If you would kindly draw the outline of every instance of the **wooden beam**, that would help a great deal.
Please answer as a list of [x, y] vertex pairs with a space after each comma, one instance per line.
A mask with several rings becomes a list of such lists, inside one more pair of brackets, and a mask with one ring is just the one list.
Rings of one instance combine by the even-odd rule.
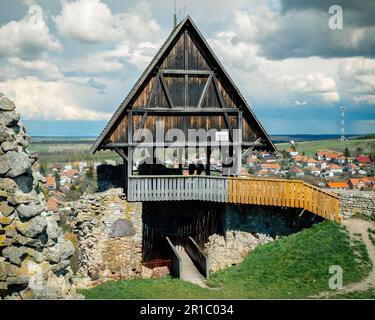
[[227, 127], [229, 131], [230, 139], [233, 143], [233, 128], [230, 122], [229, 117], [227, 112], [224, 112], [224, 116]]
[[166, 75], [182, 75], [201, 76], [207, 76], [212, 75], [215, 73], [213, 71], [207, 70], [193, 70], [175, 69], [159, 69], [159, 74]]
[[204, 99], [206, 96], [208, 89], [209, 86], [212, 81], [212, 76], [211, 74], [208, 78], [201, 95], [197, 106], [198, 108], [202, 108], [202, 104], [204, 100]]
[[133, 150], [131, 145], [133, 142], [133, 123], [132, 110], [129, 110], [128, 115], [128, 143], [129, 143], [127, 155], [128, 155], [127, 168], [128, 176], [127, 174], [128, 180], [131, 175], [132, 177], [133, 162]]
[[169, 92], [169, 91], [166, 85], [165, 80], [163, 75], [161, 73], [160, 78], [160, 83], [161, 83], [165, 94], [167, 99], [168, 105], [169, 103], [169, 108], [174, 108], [174, 104]]
[[266, 144], [251, 142], [234, 143], [232, 142], [196, 142], [198, 143], [183, 142], [179, 143], [175, 142], [162, 142], [154, 143], [156, 142], [144, 143], [146, 142], [138, 143], [109, 143], [101, 147], [102, 150], [109, 149], [129, 147], [167, 147], [171, 146], [176, 147], [205, 147], [209, 146], [214, 147], [227, 146], [231, 146], [254, 147], [261, 146], [263, 147], [267, 146]]
[[218, 81], [215, 75], [213, 76], [213, 80], [215, 91], [218, 97], [220, 106], [221, 108], [225, 108], [226, 107], [225, 104], [224, 100], [219, 89], [219, 86]]
[[184, 32], [184, 69], [187, 70], [188, 68], [188, 48], [187, 44], [188, 34], [187, 28]]
[[[188, 33], [187, 28], [184, 32], [184, 69], [187, 70], [188, 68], [188, 47], [187, 43], [188, 37]], [[185, 73], [184, 78], [184, 108], [186, 108], [188, 104], [188, 74]]]
[[147, 102], [147, 106], [145, 107], [150, 108], [151, 103], [154, 96], [156, 92], [157, 87], [159, 80], [159, 76], [158, 73], [155, 77], [153, 85], [150, 96]]
[[205, 108], [199, 109], [195, 106], [191, 107], [184, 108], [182, 105], [181, 107], [175, 106], [173, 110], [168, 109], [164, 108], [140, 108], [132, 109], [133, 115], [142, 115], [147, 112], [149, 116], [154, 115], [174, 115], [179, 114], [177, 115], [190, 114], [204, 114], [208, 115], [221, 114], [221, 115], [225, 112], [229, 114], [238, 114], [240, 111], [234, 108]]
[[253, 142], [242, 142], [242, 146], [245, 147], [249, 147], [249, 149], [245, 151], [247, 152], [250, 151], [254, 149], [254, 147], [265, 147], [266, 145], [261, 142], [262, 140], [262, 138], [259, 138]]
[[206, 164], [206, 175], [209, 176], [210, 174], [211, 157], [211, 147], [209, 146], [208, 145], [206, 155], [207, 159]]
[[142, 130], [144, 127], [145, 122], [148, 114], [148, 112], [144, 112], [146, 113], [143, 113], [139, 126], [138, 130], [140, 130], [136, 132], [136, 135], [134, 137], [134, 141], [137, 142], [139, 138], [141, 128]]
[[189, 102], [188, 99], [188, 92], [189, 88], [188, 83], [188, 75], [185, 75], [184, 78], [184, 108], [187, 108]]
[[116, 148], [115, 146], [114, 151], [126, 161], [128, 161], [128, 157], [127, 156], [123, 150], [117, 147]]

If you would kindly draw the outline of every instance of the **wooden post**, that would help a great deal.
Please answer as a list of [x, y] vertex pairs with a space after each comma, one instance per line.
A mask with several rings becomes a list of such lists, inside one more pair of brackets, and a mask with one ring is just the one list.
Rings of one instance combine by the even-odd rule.
[[128, 167], [128, 162], [124, 156], [123, 161], [124, 178], [124, 192], [126, 195], [128, 200], [128, 170], [127, 165]]
[[[127, 186], [127, 190], [129, 190], [129, 177], [132, 176], [133, 160], [133, 147], [129, 146], [127, 149], [127, 155], [128, 159], [127, 164], [127, 183], [126, 181]], [[132, 143], [133, 141], [133, 125], [132, 114], [132, 110], [129, 110], [128, 113], [128, 143]]]
[[210, 174], [210, 166], [211, 150], [211, 146], [207, 146], [206, 157], [206, 175], [209, 176]]

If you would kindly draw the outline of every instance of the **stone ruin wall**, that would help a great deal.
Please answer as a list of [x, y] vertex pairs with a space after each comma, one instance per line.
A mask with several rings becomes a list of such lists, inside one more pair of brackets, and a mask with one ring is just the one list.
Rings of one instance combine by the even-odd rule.
[[358, 215], [370, 220], [375, 220], [375, 192], [371, 191], [347, 190], [332, 190], [339, 195], [340, 199], [340, 211], [343, 218], [349, 218], [355, 215]]
[[92, 194], [85, 194], [77, 201], [72, 204], [72, 225], [79, 242], [79, 267], [77, 275], [77, 282], [79, 286], [89, 286], [111, 280], [141, 278], [142, 264], [142, 207], [141, 203], [128, 203], [125, 198], [122, 189], [110, 189], [104, 192]]
[[0, 93], [0, 298], [9, 299], [41, 299], [78, 298], [72, 286], [72, 272], [70, 266], [70, 258], [74, 252], [74, 247], [70, 241], [64, 239], [63, 233], [54, 219], [46, 211], [46, 202], [39, 185], [44, 182], [43, 176], [32, 168], [38, 158], [28, 152], [29, 137], [23, 124], [20, 120], [20, 115], [16, 113], [14, 103]]
[[224, 221], [223, 234], [215, 234], [209, 237], [209, 241], [205, 245], [205, 251], [209, 259], [210, 270], [215, 271], [235, 265], [243, 261], [249, 253], [259, 245], [265, 244], [275, 240], [282, 236], [297, 232], [306, 227], [310, 226], [314, 223], [321, 221], [320, 217], [315, 219], [313, 215], [306, 213], [301, 217], [296, 210], [276, 207], [244, 205], [232, 205], [228, 204], [223, 209], [223, 217]]

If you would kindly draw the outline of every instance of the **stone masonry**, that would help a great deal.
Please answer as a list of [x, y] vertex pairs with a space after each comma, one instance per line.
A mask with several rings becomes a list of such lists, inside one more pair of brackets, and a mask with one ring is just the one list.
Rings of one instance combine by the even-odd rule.
[[142, 266], [142, 207], [141, 203], [128, 203], [125, 198], [122, 189], [110, 189], [102, 193], [88, 194], [83, 195], [80, 200], [72, 204], [73, 222], [74, 231], [77, 235], [79, 242], [80, 254], [78, 276], [82, 279], [86, 279], [86, 285], [93, 285], [110, 280], [139, 278], [141, 276]]
[[343, 218], [349, 218], [354, 215], [359, 214], [371, 220], [375, 220], [375, 192], [371, 191], [347, 190], [334, 190], [340, 197], [340, 210]]
[[25, 128], [20, 119], [20, 115], [16, 113], [14, 103], [0, 93], [0, 298], [11, 299], [41, 299], [74, 298], [78, 297], [72, 288], [72, 275], [69, 258], [74, 254], [74, 248], [71, 242], [64, 239], [62, 231], [54, 220], [45, 211], [46, 200], [40, 190], [40, 184], [44, 178], [39, 172], [33, 170], [33, 166], [37, 160], [36, 156], [30, 154], [27, 149], [29, 141]]

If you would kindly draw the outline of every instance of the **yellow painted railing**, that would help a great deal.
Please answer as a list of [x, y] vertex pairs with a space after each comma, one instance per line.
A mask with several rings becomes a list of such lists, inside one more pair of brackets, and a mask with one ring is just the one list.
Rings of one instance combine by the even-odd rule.
[[328, 191], [299, 180], [266, 179], [230, 177], [228, 183], [228, 202], [232, 203], [277, 206], [299, 208], [304, 209], [322, 217], [340, 222], [341, 221], [340, 210], [340, 204], [338, 196]]

